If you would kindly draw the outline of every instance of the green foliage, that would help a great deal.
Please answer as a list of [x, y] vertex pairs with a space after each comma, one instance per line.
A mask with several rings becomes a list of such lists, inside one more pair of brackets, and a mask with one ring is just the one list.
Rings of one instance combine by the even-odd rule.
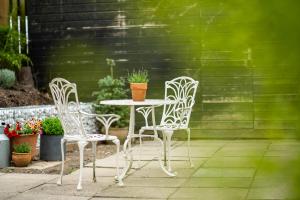
[[49, 118], [45, 118], [42, 122], [42, 126], [43, 134], [48, 135], [63, 135], [64, 132], [60, 121], [57, 117], [47, 117]]
[[128, 74], [128, 82], [131, 83], [148, 83], [149, 80], [148, 75], [148, 71], [144, 70], [140, 70], [136, 72], [135, 69], [133, 72]]
[[123, 106], [100, 105], [100, 101], [102, 100], [119, 99], [123, 99], [128, 98], [128, 94], [129, 90], [126, 87], [124, 78], [115, 79], [110, 76], [106, 76], [105, 78], [101, 79], [98, 81], [99, 91], [94, 91], [91, 95], [96, 97], [96, 99], [93, 105], [97, 114], [117, 114], [121, 116], [121, 119], [113, 124], [113, 126], [118, 127], [124, 127], [128, 126], [129, 112], [128, 108]]
[[14, 152], [17, 153], [27, 153], [31, 152], [31, 146], [27, 143], [22, 143], [18, 145], [15, 145], [14, 148]]
[[7, 69], [0, 69], [0, 87], [7, 88], [8, 88], [12, 87], [15, 83], [16, 78], [15, 76], [15, 72]]
[[31, 64], [32, 64], [31, 60], [30, 59], [27, 55], [22, 53], [20, 55], [19, 50], [19, 40], [21, 45], [21, 47], [25, 47], [26, 41], [24, 34], [20, 33], [20, 40], [19, 39], [19, 34], [15, 27], [12, 28], [12, 29], [0, 27], [0, 68], [5, 68], [10, 69], [15, 71], [20, 69], [22, 65], [23, 62], [27, 62]]

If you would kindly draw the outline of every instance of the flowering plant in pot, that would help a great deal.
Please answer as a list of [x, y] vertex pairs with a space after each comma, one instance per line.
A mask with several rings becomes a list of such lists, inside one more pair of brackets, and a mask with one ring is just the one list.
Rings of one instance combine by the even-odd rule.
[[22, 143], [18, 145], [14, 145], [14, 150], [12, 154], [12, 160], [15, 165], [15, 166], [20, 167], [24, 167], [28, 165], [30, 163], [31, 159], [31, 145], [27, 143]]
[[63, 136], [64, 131], [60, 121], [59, 118], [55, 117], [47, 117], [49, 118], [45, 118], [42, 122], [42, 131], [40, 143], [40, 159], [42, 160], [51, 161], [62, 160], [61, 153], [61, 140]]
[[32, 118], [24, 123], [16, 122], [16, 124], [10, 125], [8, 123], [4, 129], [4, 132], [8, 138], [10, 138], [11, 143], [11, 147], [12, 147], [19, 144], [26, 143], [30, 144], [31, 146], [31, 156], [32, 160], [34, 158], [36, 154], [36, 150], [37, 138], [41, 131], [41, 127], [42, 123], [41, 120], [38, 120], [34, 118]]
[[133, 101], [144, 101], [144, 100], [146, 96], [147, 87], [149, 79], [148, 76], [148, 71], [144, 70], [141, 70], [137, 71], [133, 71], [133, 72], [128, 74], [128, 81], [130, 84], [131, 92]]

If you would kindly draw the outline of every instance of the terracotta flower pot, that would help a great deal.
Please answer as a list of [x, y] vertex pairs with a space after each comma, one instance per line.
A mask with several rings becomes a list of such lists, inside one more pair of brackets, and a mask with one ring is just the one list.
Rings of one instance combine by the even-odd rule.
[[132, 96], [133, 101], [144, 101], [146, 96], [147, 87], [147, 83], [130, 83], [130, 85]]
[[17, 153], [13, 152], [12, 155], [12, 160], [14, 163], [16, 167], [24, 167], [28, 165], [30, 163], [31, 159], [31, 153]]
[[12, 149], [15, 145], [18, 145], [24, 143], [28, 143], [31, 147], [31, 151], [30, 156], [31, 154], [31, 159], [33, 159], [35, 157], [36, 153], [36, 147], [38, 134], [31, 134], [27, 135], [22, 135], [19, 137], [13, 137], [12, 142], [12, 146], [11, 144]]

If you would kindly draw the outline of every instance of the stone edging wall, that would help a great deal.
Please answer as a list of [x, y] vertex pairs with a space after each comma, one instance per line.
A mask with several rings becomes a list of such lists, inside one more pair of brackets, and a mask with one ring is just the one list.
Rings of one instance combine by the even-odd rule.
[[[23, 122], [30, 119], [34, 117], [36, 119], [44, 119], [44, 118], [57, 115], [54, 105], [40, 105], [38, 106], [26, 106], [18, 107], [0, 108], [0, 122], [4, 122], [9, 124], [13, 124], [17, 121]], [[84, 118], [83, 121], [85, 129], [88, 133], [95, 133], [97, 130], [96, 122], [95, 119], [89, 118]], [[82, 110], [89, 113], [93, 113], [95, 111], [94, 110], [91, 103], [81, 103], [80, 105]]]

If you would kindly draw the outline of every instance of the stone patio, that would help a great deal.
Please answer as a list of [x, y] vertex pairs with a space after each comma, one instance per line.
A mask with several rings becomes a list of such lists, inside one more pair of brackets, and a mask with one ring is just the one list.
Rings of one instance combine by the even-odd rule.
[[[37, 174], [0, 174], [0, 199], [32, 200], [35, 199], [62, 199], [66, 200], [73, 199], [83, 200], [88, 199], [196, 199], [210, 200], [261, 199], [289, 199], [293, 198], [290, 192], [292, 184], [291, 179], [291, 175], [287, 169], [285, 164], [299, 156], [299, 150], [300, 142], [295, 140], [198, 140], [191, 142], [192, 148], [192, 154], [195, 166], [194, 168], [189, 168], [188, 162], [184, 160], [187, 152], [184, 146], [185, 142], [178, 141], [173, 143], [173, 160], [172, 165], [178, 176], [174, 178], [170, 178], [162, 172], [157, 161], [151, 159], [157, 152], [155, 143], [150, 141], [146, 142], [142, 149], [141, 162], [136, 161], [128, 176], [124, 180], [125, 186], [121, 187], [115, 184], [113, 178], [115, 176], [114, 161], [114, 155], [101, 160], [97, 160], [97, 183], [92, 183], [92, 171], [91, 164], [86, 165], [84, 169], [83, 184], [83, 191], [76, 191], [76, 186], [79, 172], [76, 171], [64, 177], [62, 186], [56, 186], [57, 175]], [[138, 153], [134, 158], [138, 160]]]

